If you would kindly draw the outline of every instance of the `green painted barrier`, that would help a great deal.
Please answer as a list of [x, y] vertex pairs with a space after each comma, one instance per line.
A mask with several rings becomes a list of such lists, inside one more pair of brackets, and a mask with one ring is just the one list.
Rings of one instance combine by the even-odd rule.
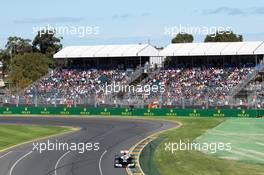
[[260, 116], [264, 116], [264, 109], [260, 110], [250, 109], [175, 109], [163, 108], [159, 109], [137, 108], [133, 109], [123, 108], [94, 108], [74, 107], [70, 108], [64, 107], [0, 107], [0, 115], [101, 115], [108, 116], [112, 115], [131, 116], [173, 116], [178, 117], [176, 116], [187, 117], [235, 117], [250, 118], [254, 118]]

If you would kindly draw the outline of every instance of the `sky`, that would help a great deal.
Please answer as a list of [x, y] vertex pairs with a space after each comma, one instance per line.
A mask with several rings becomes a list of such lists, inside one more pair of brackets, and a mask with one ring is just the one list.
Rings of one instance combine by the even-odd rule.
[[[238, 34], [242, 34], [245, 41], [264, 41], [264, 0], [186, 0], [182, 1], [172, 0], [92, 0], [47, 0], [43, 1], [29, 0], [2, 0], [1, 4], [0, 19], [0, 49], [5, 47], [8, 36], [19, 36], [24, 38], [33, 39], [37, 30], [45, 28], [56, 29], [58, 36], [63, 37], [62, 42], [64, 46], [73, 45], [123, 44], [150, 43], [159, 47], [163, 47], [170, 43], [171, 38], [175, 35], [177, 31], [191, 31], [195, 38], [194, 42], [202, 42], [207, 33], [214, 33], [215, 29], [228, 28]], [[194, 30], [199, 28], [198, 32]]]

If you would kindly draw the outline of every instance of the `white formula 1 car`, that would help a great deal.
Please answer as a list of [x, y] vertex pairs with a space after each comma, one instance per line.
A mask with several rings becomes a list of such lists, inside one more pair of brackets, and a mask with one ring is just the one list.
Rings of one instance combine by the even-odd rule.
[[131, 168], [135, 168], [135, 159], [131, 154], [130, 156], [129, 151], [120, 151], [120, 154], [115, 155], [114, 166], [116, 168], [127, 168], [127, 167]]

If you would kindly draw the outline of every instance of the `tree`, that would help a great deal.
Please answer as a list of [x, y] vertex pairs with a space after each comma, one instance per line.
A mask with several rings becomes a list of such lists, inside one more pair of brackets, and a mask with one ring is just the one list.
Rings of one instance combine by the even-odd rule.
[[243, 41], [243, 36], [241, 35], [237, 35], [231, 31], [218, 31], [214, 34], [207, 35], [204, 41], [205, 42], [238, 42]]
[[61, 37], [59, 38], [55, 36], [55, 32], [50, 30], [40, 30], [42, 31], [38, 31], [38, 33], [35, 37], [32, 44], [33, 44], [33, 50], [39, 52], [40, 52], [47, 55], [47, 56], [51, 58], [52, 56], [62, 48], [62, 44], [60, 43], [62, 38]]
[[7, 74], [10, 69], [10, 66], [11, 58], [18, 54], [21, 54], [28, 53], [32, 52], [32, 48], [31, 41], [30, 39], [25, 39], [20, 37], [14, 36], [10, 36], [12, 37], [8, 37], [7, 42], [4, 49], [0, 51], [0, 59], [3, 63], [3, 73], [6, 74]]
[[7, 50], [0, 49], [0, 60], [3, 64], [3, 69], [2, 67], [3, 75], [7, 74], [10, 63], [10, 56], [7, 51]]
[[31, 40], [30, 39], [26, 39], [19, 37], [15, 36], [13, 37], [8, 37], [8, 40], [5, 46], [6, 50], [10, 55], [11, 56], [17, 54], [22, 54], [31, 52], [32, 50]]
[[50, 62], [50, 58], [49, 60], [46, 55], [39, 53], [26, 53], [22, 55], [16, 55], [12, 60], [11, 65], [12, 69], [10, 70], [9, 77], [10, 82], [12, 82], [15, 86], [16, 90], [20, 90], [20, 89], [24, 88], [30, 84], [46, 74], [47, 74]]
[[175, 38], [173, 38], [171, 42], [174, 43], [192, 43], [194, 39], [192, 35], [187, 33], [178, 33]]

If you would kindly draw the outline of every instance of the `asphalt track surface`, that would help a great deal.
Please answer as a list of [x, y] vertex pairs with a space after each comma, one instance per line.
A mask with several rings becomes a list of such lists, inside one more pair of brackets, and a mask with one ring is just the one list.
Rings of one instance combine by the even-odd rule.
[[[126, 175], [127, 173], [125, 169], [121, 168], [114, 168], [114, 156], [121, 150], [127, 150], [139, 141], [156, 132], [170, 128], [175, 126], [175, 123], [162, 121], [114, 118], [98, 117], [91, 117], [87, 118], [73, 117], [69, 118], [55, 117], [0, 117], [0, 124], [22, 124], [51, 125], [72, 126], [82, 128], [78, 131], [50, 138], [50, 142], [71, 143], [100, 143], [100, 151], [86, 151], [85, 153], [81, 154], [76, 151], [46, 151], [41, 154], [37, 151], [32, 151], [34, 147], [32, 143], [24, 144], [3, 152], [0, 152], [0, 175]], [[47, 139], [43, 139], [38, 143], [47, 142]]]

